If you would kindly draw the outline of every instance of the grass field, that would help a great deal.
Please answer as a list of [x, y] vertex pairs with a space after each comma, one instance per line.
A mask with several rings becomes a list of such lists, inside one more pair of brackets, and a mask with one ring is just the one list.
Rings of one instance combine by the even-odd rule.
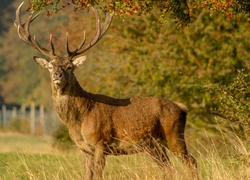
[[[11, 133], [0, 133], [0, 180], [30, 179], [47, 180], [69, 180], [81, 179], [84, 173], [82, 161], [80, 152], [74, 147], [64, 152], [59, 151], [51, 146], [51, 138], [46, 136], [45, 137], [24, 135]], [[222, 180], [220, 179], [232, 180], [237, 179], [241, 180], [250, 179], [250, 166], [249, 147], [237, 138], [236, 136], [232, 135], [227, 143], [222, 139], [212, 140], [208, 138], [207, 141], [200, 142], [196, 139], [188, 137], [190, 143], [189, 146], [190, 151], [197, 160], [198, 162], [198, 171], [201, 179], [208, 180]], [[183, 166], [180, 161], [170, 154], [170, 158], [176, 168], [174, 172], [166, 178], [151, 158], [145, 154], [135, 154], [137, 155], [125, 156], [109, 156], [105, 167], [104, 178], [110, 180], [118, 179], [125, 180], [132, 179], [138, 180], [181, 179], [194, 179]]]

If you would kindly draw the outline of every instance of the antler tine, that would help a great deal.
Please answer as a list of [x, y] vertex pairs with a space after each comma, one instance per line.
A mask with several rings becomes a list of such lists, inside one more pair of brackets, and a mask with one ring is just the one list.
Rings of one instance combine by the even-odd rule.
[[69, 44], [68, 35], [68, 31], [66, 34], [66, 47], [65, 45], [68, 57], [71, 57], [78, 49], [77, 48], [73, 51], [71, 52], [69, 49]]
[[28, 18], [25, 24], [24, 25], [25, 32], [29, 32], [29, 29], [31, 21], [33, 18], [33, 13], [31, 13]]
[[66, 32], [66, 44], [65, 46], [68, 56], [72, 55], [71, 54], [71, 53], [68, 46], [69, 46], [68, 39], [68, 32]]
[[103, 32], [106, 32], [110, 25], [112, 20], [113, 14], [114, 16], [114, 10], [113, 12], [108, 15], [112, 17], [110, 18], [111, 17], [107, 18], [106, 19], [107, 14], [105, 12], [105, 23], [103, 24], [104, 28], [103, 26]]
[[53, 37], [52, 33], [51, 35], [50, 33], [50, 41], [51, 51], [51, 55], [54, 56], [55, 56], [55, 51], [52, 39]]
[[37, 14], [33, 16], [30, 22], [33, 22], [40, 14], [40, 12], [37, 13]]
[[86, 40], [85, 31], [83, 31], [83, 38], [81, 43], [77, 48], [78, 50], [82, 48]]
[[14, 26], [17, 27], [18, 27], [18, 23], [20, 26], [21, 23], [21, 19], [20, 14], [21, 8], [24, 3], [23, 1], [19, 6], [16, 11], [16, 20], [14, 22]]
[[69, 49], [68, 35], [68, 31], [66, 34], [66, 47], [65, 45], [68, 57], [73, 57], [76, 52], [83, 47], [84, 44], [86, 40], [85, 34], [85, 30], [83, 33], [84, 34], [83, 37], [82, 41], [75, 50], [71, 52]]
[[41, 13], [36, 13], [38, 14], [34, 15], [34, 12], [30, 14], [26, 22], [27, 23], [22, 24], [21, 20], [21, 16], [20, 14], [22, 6], [24, 3], [23, 1], [19, 6], [16, 11], [16, 19], [14, 23], [15, 27], [17, 27], [17, 31], [19, 38], [25, 42], [26, 43], [33, 47], [46, 56], [51, 57], [55, 56], [54, 48], [52, 40], [52, 35], [50, 38], [51, 51], [41, 46], [36, 40], [35, 36], [34, 35], [34, 39], [32, 39], [30, 34], [29, 29], [31, 22], [35, 20], [38, 16]]
[[29, 44], [38, 50], [40, 52], [46, 56], [51, 57], [53, 57], [51, 51], [50, 51], [47, 49], [41, 46], [37, 41], [35, 36], [35, 34], [33, 39], [30, 38], [32, 43], [33, 44]]
[[104, 23], [101, 23], [100, 20], [100, 16], [97, 10], [93, 7], [92, 8], [93, 12], [94, 11], [96, 19], [96, 30], [95, 34], [92, 38], [88, 44], [84, 45], [85, 41], [85, 30], [84, 33], [84, 37], [81, 43], [75, 50], [76, 51], [69, 51], [68, 44], [68, 36], [66, 33], [66, 47], [68, 55], [68, 57], [74, 58], [72, 57], [79, 55], [83, 53], [89, 49], [97, 43], [103, 36], [106, 32], [111, 23], [114, 12], [108, 14], [108, 16], [105, 12], [105, 19]]
[[95, 14], [96, 20], [96, 30], [97, 28], [95, 35], [92, 39], [89, 44], [90, 44], [90, 47], [96, 43], [101, 36], [102, 32], [102, 26], [100, 22], [100, 16], [97, 10], [93, 7], [92, 8]]

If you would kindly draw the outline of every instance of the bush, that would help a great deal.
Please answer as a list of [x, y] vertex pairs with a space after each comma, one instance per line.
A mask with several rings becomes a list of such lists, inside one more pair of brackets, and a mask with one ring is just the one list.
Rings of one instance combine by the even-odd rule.
[[53, 134], [53, 146], [61, 150], [68, 150], [72, 148], [73, 148], [74, 143], [73, 142], [69, 135], [68, 130], [65, 126], [66, 125], [61, 124], [58, 128]]
[[12, 119], [10, 123], [4, 126], [3, 129], [5, 131], [17, 132], [21, 133], [26, 134], [30, 133], [30, 130], [29, 119], [25, 118], [15, 118], [13, 119]]
[[212, 111], [221, 117], [224, 123], [228, 124], [228, 120], [230, 125], [230, 126], [238, 136], [245, 140], [249, 140], [250, 132], [250, 93], [249, 89], [250, 85], [250, 69], [246, 68], [238, 72], [233, 81], [233, 82], [226, 86], [219, 84], [213, 84], [209, 86], [213, 93], [215, 95], [213, 99], [215, 104]]

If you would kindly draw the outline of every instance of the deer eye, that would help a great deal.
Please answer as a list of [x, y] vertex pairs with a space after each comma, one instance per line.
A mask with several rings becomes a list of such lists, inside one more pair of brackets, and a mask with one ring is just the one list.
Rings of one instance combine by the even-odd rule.
[[53, 69], [53, 66], [52, 65], [48, 65], [48, 69], [51, 70]]
[[71, 64], [70, 66], [69, 64], [66, 68], [66, 70], [71, 70], [72, 68]]

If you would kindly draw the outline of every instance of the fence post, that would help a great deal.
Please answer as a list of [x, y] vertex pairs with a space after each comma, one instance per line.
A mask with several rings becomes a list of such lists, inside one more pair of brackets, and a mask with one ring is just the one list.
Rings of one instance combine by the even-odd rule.
[[35, 133], [35, 103], [33, 102], [31, 103], [30, 112], [30, 133], [33, 134]]
[[3, 122], [2, 113], [2, 109], [0, 112], [0, 127], [3, 127]]
[[25, 118], [26, 114], [26, 105], [24, 103], [21, 107], [20, 111], [21, 113], [21, 117], [24, 118]]
[[11, 112], [12, 119], [16, 119], [17, 117], [17, 108], [14, 106], [12, 109], [12, 114]]
[[7, 114], [6, 105], [2, 105], [2, 115], [3, 119], [2, 123], [3, 121], [3, 126], [5, 126], [7, 122]]
[[44, 135], [44, 105], [40, 105], [39, 109], [39, 113], [40, 119], [39, 118], [40, 121], [41, 131]]

